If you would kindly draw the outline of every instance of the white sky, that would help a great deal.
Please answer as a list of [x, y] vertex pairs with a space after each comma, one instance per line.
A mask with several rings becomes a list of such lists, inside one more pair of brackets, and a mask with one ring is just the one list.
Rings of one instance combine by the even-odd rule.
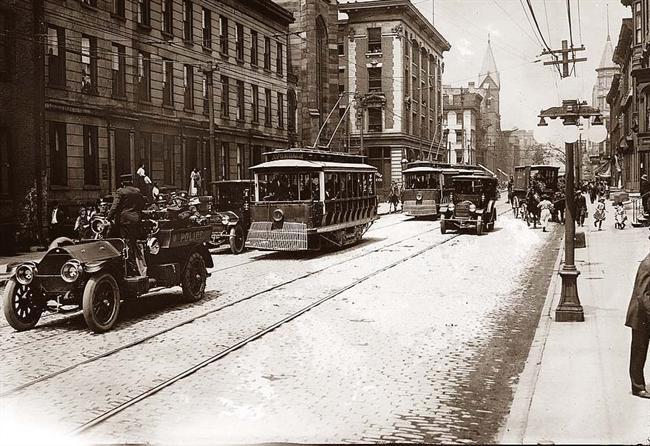
[[[531, 129], [536, 126], [540, 109], [561, 104], [555, 83], [560, 80], [556, 69], [531, 62], [539, 58], [542, 47], [535, 39], [531, 25], [527, 21], [522, 4], [526, 6], [526, 0], [435, 0], [435, 26], [450, 43], [453, 48], [444, 54], [445, 70], [442, 82], [454, 86], [467, 86], [467, 81], [477, 81], [478, 75], [486, 49], [488, 31], [491, 36], [493, 50], [501, 81], [501, 112], [503, 129], [518, 128]], [[583, 81], [585, 95], [581, 97], [591, 103], [591, 90], [596, 77], [595, 69], [599, 63], [605, 45], [607, 34], [606, 3], [609, 7], [610, 32], [613, 46], [617, 43], [622, 18], [631, 16], [631, 10], [623, 6], [619, 0], [602, 1], [592, 0], [570, 0], [572, 7], [573, 41], [577, 47], [582, 42], [587, 50], [576, 53], [578, 57], [587, 57], [588, 61], [577, 64], [577, 74]], [[566, 0], [530, 0], [544, 37], [552, 49], [560, 48], [562, 39], [569, 40]], [[411, 0], [428, 19], [432, 16], [432, 0]], [[578, 20], [578, 4], [580, 8], [580, 20]]]

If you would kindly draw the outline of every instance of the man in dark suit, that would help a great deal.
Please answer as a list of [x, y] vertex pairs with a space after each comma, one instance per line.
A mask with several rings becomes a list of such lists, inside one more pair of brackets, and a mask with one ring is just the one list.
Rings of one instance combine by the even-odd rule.
[[650, 339], [650, 254], [648, 254], [640, 264], [638, 268], [633, 291], [628, 308], [625, 326], [626, 325], [632, 328], [631, 350], [629, 372], [631, 380], [632, 390], [633, 395], [643, 398], [650, 398], [650, 393], [646, 387], [644, 376], [644, 368], [647, 356]]
[[63, 234], [63, 226], [65, 218], [64, 212], [60, 208], [58, 202], [52, 202], [52, 210], [50, 214], [49, 224], [50, 234], [50, 238], [53, 240], [59, 237]]
[[116, 196], [108, 213], [107, 218], [117, 224], [119, 229], [120, 237], [126, 239], [129, 252], [127, 259], [127, 266], [130, 273], [133, 274], [146, 275], [146, 268], [144, 265], [144, 253], [140, 252], [136, 242], [140, 236], [141, 228], [141, 212], [144, 208], [146, 204], [146, 199], [141, 193], [139, 189], [131, 185], [131, 181], [127, 178], [122, 178], [122, 186], [116, 192]]

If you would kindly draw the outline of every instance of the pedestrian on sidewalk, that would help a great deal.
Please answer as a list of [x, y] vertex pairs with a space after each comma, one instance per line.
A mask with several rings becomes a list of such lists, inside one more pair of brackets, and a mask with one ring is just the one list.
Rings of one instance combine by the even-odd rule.
[[602, 230], [602, 222], [606, 219], [605, 212], [606, 214], [605, 206], [605, 202], [604, 198], [600, 198], [596, 206], [596, 209], [594, 213], [594, 226], [598, 228], [599, 231]]
[[622, 204], [621, 205], [620, 203], [616, 205], [615, 210], [615, 228], [620, 229], [624, 229], [626, 225], [626, 222], [627, 218], [625, 210]]
[[541, 200], [537, 205], [540, 210], [540, 219], [543, 231], [546, 232], [547, 226], [552, 214], [554, 207], [553, 203], [548, 199], [548, 196], [544, 195]]
[[650, 392], [647, 391], [644, 375], [644, 368], [647, 356], [650, 339], [650, 252], [640, 264], [638, 268], [633, 290], [628, 307], [625, 325], [632, 329], [629, 371], [631, 382], [632, 394], [639, 397], [650, 399]]
[[577, 223], [581, 228], [584, 224], [585, 220], [587, 216], [587, 205], [585, 196], [577, 189], [575, 199], [576, 215], [576, 219]]

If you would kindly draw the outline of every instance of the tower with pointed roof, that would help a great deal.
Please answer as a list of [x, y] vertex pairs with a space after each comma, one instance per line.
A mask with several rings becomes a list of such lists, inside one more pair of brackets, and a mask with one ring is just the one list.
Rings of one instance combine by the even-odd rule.
[[[599, 64], [595, 71], [597, 72], [597, 78], [592, 90], [592, 105], [599, 108], [602, 114], [605, 126], [609, 128], [608, 124], [610, 116], [610, 108], [606, 98], [609, 91], [615, 75], [619, 73], [619, 68], [613, 61], [613, 48], [608, 28], [607, 39], [601, 56]], [[583, 167], [582, 178], [586, 179], [591, 177], [601, 161], [608, 156], [608, 151], [609, 139], [602, 143], [589, 143], [587, 154], [589, 161], [583, 159]], [[589, 173], [585, 170], [590, 169]]]
[[490, 36], [488, 35], [487, 49], [483, 59], [481, 70], [479, 74], [478, 84], [483, 100], [481, 104], [481, 129], [477, 146], [477, 163], [482, 164], [495, 172], [497, 168], [501, 167], [499, 162], [501, 126], [500, 115], [500, 76], [496, 64], [491, 44]]

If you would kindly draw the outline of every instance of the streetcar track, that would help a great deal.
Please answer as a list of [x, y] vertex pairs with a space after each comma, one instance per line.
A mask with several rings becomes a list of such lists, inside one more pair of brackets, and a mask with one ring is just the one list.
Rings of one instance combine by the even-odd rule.
[[[450, 235], [446, 239], [429, 245], [417, 251], [399, 259], [379, 269], [367, 274], [351, 283], [332, 292], [280, 320], [253, 334], [195, 365], [128, 400], [118, 405], [71, 431], [71, 435], [78, 435], [102, 423], [130, 407], [170, 386], [251, 343], [311, 310], [349, 290], [380, 274], [401, 264], [460, 237], [464, 233], [458, 232]], [[497, 215], [502, 215], [512, 210], [509, 209]]]
[[[37, 384], [68, 372], [76, 368], [96, 361], [145, 342], [175, 329], [222, 310], [236, 305], [285, 286], [320, 273], [337, 266], [386, 249], [396, 245], [439, 229], [439, 221], [437, 225], [425, 231], [419, 232], [389, 244], [385, 245], [360, 253], [342, 261], [326, 266], [243, 297], [203, 312], [137, 339], [104, 352], [90, 357], [50, 373], [45, 374], [37, 378], [0, 393], [0, 398], [9, 396]], [[67, 331], [37, 339], [21, 345], [22, 346], [68, 334]], [[463, 234], [458, 232], [443, 242], [446, 243], [459, 237]], [[509, 208], [497, 215], [503, 215], [513, 209]], [[2, 354], [16, 350], [12, 349], [3, 351]], [[432, 245], [431, 249], [438, 245]]]

